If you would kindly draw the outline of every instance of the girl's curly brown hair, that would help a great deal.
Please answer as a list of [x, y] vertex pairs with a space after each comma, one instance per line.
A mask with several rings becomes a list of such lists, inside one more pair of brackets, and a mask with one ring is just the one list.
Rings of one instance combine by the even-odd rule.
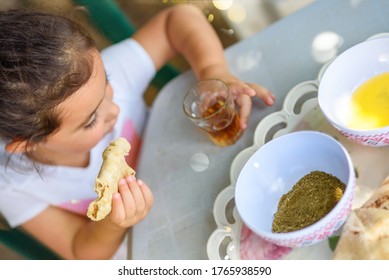
[[96, 48], [94, 41], [74, 22], [64, 17], [37, 11], [19, 10], [0, 11], [0, 136], [4, 141], [19, 140], [24, 140], [32, 144], [42, 141], [59, 127], [61, 123], [56, 107], [86, 83], [92, 74], [93, 62], [89, 51]]

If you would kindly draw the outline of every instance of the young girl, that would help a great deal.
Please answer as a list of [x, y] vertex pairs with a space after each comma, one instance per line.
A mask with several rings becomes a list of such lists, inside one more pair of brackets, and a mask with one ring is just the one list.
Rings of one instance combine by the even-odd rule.
[[119, 192], [113, 195], [112, 211], [108, 217], [98, 222], [93, 222], [85, 216], [87, 206], [97, 196], [92, 187], [102, 162], [101, 153], [111, 140], [124, 136], [131, 144], [129, 164], [134, 167], [143, 127], [146, 120], [147, 109], [143, 101], [142, 95], [157, 70], [178, 53], [183, 55], [189, 62], [198, 80], [218, 78], [227, 82], [240, 109], [241, 125], [245, 129], [251, 106], [251, 97], [258, 96], [268, 105], [273, 105], [274, 96], [260, 85], [244, 83], [229, 72], [221, 44], [212, 28], [198, 9], [188, 5], [176, 5], [161, 12], [129, 39], [107, 48], [100, 55], [93, 42], [76, 24], [62, 17], [43, 13], [23, 10], [12, 10], [0, 12], [0, 163], [0, 211], [12, 227], [20, 227], [65, 259], [108, 259], [114, 256], [123, 240], [127, 230], [146, 216], [153, 203], [152, 193], [145, 183], [132, 177], [122, 178], [119, 183]]

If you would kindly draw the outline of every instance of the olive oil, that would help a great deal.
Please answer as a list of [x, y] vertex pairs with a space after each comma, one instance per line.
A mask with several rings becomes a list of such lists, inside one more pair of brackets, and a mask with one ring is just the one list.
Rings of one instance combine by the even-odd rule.
[[348, 127], [352, 129], [365, 130], [378, 129], [389, 125], [389, 71], [369, 79], [356, 89], [351, 98], [350, 107], [350, 113], [348, 121]]

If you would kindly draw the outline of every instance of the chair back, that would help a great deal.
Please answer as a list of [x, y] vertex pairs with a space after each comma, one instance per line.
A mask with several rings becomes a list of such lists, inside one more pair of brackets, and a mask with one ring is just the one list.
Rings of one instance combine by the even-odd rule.
[[[130, 37], [135, 33], [136, 29], [134, 25], [126, 14], [121, 9], [119, 5], [113, 0], [72, 0], [77, 4], [85, 7], [89, 11], [89, 15], [92, 22], [105, 37], [113, 43], [116, 43]], [[151, 84], [160, 89], [169, 81], [180, 73], [176, 68], [168, 64], [167, 64], [158, 71]]]

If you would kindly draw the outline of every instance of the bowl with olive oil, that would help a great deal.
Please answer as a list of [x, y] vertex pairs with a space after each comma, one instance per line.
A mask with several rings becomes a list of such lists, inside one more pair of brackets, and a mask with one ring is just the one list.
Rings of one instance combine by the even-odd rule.
[[351, 210], [355, 192], [355, 174], [351, 158], [341, 143], [327, 134], [315, 131], [297, 131], [277, 137], [260, 147], [248, 160], [243, 167], [238, 177], [235, 192], [235, 204], [242, 221], [255, 233], [268, 241], [281, 246], [290, 247], [299, 247], [311, 245], [326, 239], [339, 229], [345, 222]]
[[350, 140], [363, 145], [374, 146], [384, 146], [389, 145], [389, 38], [377, 38], [365, 41], [354, 46], [348, 49], [338, 56], [328, 67], [325, 71], [319, 83], [318, 96], [319, 105], [324, 115], [334, 127]]

